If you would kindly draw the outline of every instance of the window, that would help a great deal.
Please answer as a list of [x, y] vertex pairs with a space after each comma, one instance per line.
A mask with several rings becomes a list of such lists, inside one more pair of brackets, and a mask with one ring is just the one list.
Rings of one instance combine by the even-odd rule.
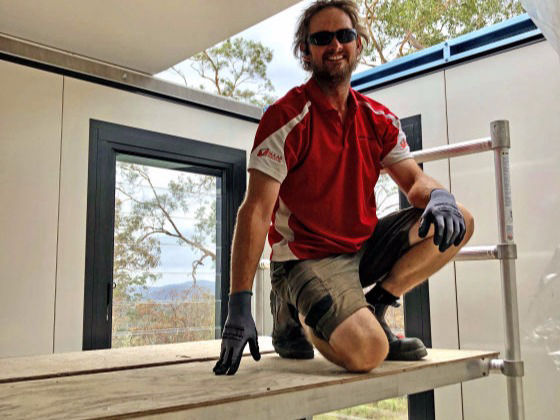
[[117, 153], [116, 170], [112, 317], [112, 347], [119, 347], [206, 340], [215, 338], [215, 295], [217, 242], [220, 235], [217, 220], [221, 217], [215, 210], [220, 207], [219, 176], [195, 173], [190, 166]]
[[90, 126], [90, 148], [83, 349], [90, 349], [211, 339], [219, 337], [225, 320], [229, 287], [229, 253], [235, 216], [245, 191], [245, 151], [92, 120]]

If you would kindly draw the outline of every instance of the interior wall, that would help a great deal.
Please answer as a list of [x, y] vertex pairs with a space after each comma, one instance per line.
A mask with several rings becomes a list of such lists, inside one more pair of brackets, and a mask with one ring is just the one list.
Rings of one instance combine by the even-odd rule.
[[82, 345], [88, 162], [89, 132], [90, 118], [250, 151], [257, 125], [251, 122], [196, 108], [54, 74], [11, 63], [0, 61], [0, 127], [0, 195], [10, 198], [10, 205], [1, 206], [0, 266], [3, 274], [0, 285], [0, 357], [29, 355], [82, 350]]
[[[454, 142], [488, 135], [491, 120], [506, 119], [510, 121], [511, 143], [510, 159], [514, 228], [514, 236], [518, 251], [516, 266], [522, 354], [525, 364], [524, 388], [527, 419], [551, 418], [551, 413], [560, 412], [558, 392], [543, 392], [543, 390], [560, 390], [560, 363], [553, 353], [560, 351], [560, 308], [558, 304], [559, 278], [550, 276], [549, 269], [554, 262], [554, 252], [560, 244], [560, 229], [557, 221], [560, 204], [560, 169], [558, 165], [560, 157], [560, 60], [548, 42], [541, 42], [446, 70], [449, 137]], [[503, 308], [498, 264], [494, 262], [463, 262], [457, 264], [460, 338], [462, 348], [495, 349], [503, 350]], [[492, 152], [451, 160], [452, 188], [475, 213], [477, 231], [471, 245], [494, 245], [498, 239], [493, 161]], [[463, 384], [465, 419], [507, 419], [507, 410], [505, 377], [495, 375], [486, 380]], [[543, 329], [550, 329], [548, 340], [544, 339]]]
[[[526, 413], [528, 419], [550, 418], [550, 413], [560, 412], [560, 402], [556, 393], [542, 390], [560, 390], [560, 336], [558, 329], [560, 314], [558, 299], [560, 292], [560, 229], [556, 220], [560, 203], [560, 141], [560, 61], [548, 42], [539, 42], [453, 67], [367, 93], [387, 106], [400, 117], [422, 113], [423, 148], [490, 136], [490, 121], [501, 119], [509, 119], [511, 134], [510, 158], [515, 240], [519, 252], [516, 265], [522, 352], [525, 368], [524, 386]], [[499, 264], [495, 261], [469, 261], [450, 264], [430, 278], [430, 305], [433, 347], [498, 350], [503, 353], [503, 310]], [[426, 172], [450, 187], [456, 198], [472, 211], [475, 218], [475, 233], [468, 246], [491, 245], [498, 243], [496, 200], [493, 153], [485, 153], [451, 159], [449, 179], [445, 168], [431, 162], [424, 165]], [[436, 419], [508, 419], [508, 412], [505, 376], [492, 375], [488, 378], [435, 390]]]
[[59, 180], [62, 98], [62, 77], [0, 61], [0, 201], [0, 295], [0, 357], [53, 352], [53, 335]]

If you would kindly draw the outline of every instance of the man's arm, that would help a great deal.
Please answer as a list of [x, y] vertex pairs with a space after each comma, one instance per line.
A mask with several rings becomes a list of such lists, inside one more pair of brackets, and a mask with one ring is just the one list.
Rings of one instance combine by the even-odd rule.
[[239, 210], [234, 235], [231, 267], [231, 292], [229, 297], [228, 314], [223, 330], [220, 357], [213, 370], [215, 374], [220, 375], [226, 374], [231, 375], [235, 374], [239, 367], [244, 347], [248, 343], [252, 355], [255, 360], [260, 360], [256, 327], [251, 312], [251, 289], [258, 262], [263, 250], [265, 238], [270, 224], [271, 216], [279, 191], [280, 183], [274, 179], [257, 170], [251, 170], [250, 174], [248, 190], [245, 198]]
[[426, 208], [429, 201], [431, 192], [435, 189], [445, 189], [442, 185], [434, 179], [424, 173], [416, 162], [412, 159], [404, 159], [386, 168], [388, 173], [406, 195], [408, 200], [412, 206], [419, 208]]
[[273, 178], [257, 170], [250, 170], [249, 182], [246, 196], [239, 209], [233, 241], [231, 268], [231, 293], [251, 290], [258, 263], [262, 253], [271, 218], [272, 212], [279, 193], [280, 183]]
[[466, 226], [464, 218], [458, 207], [452, 194], [447, 191], [435, 180], [424, 173], [413, 159], [405, 159], [394, 164], [387, 168], [389, 174], [406, 194], [410, 203], [415, 207], [426, 209], [422, 215], [418, 233], [420, 237], [425, 237], [428, 233], [431, 224], [434, 223], [434, 244], [439, 247], [440, 252], [447, 250], [452, 244], [458, 247], [466, 233]]

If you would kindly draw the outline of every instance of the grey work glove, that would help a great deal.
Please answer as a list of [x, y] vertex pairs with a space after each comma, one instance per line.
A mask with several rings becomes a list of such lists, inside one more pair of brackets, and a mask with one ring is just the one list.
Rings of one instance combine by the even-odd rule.
[[220, 358], [213, 369], [215, 375], [234, 375], [239, 367], [244, 348], [248, 341], [252, 356], [257, 362], [261, 357], [258, 346], [256, 326], [251, 314], [251, 299], [252, 293], [249, 291], [243, 291], [229, 295], [228, 314], [222, 335], [221, 351]]
[[466, 231], [465, 222], [462, 214], [459, 210], [452, 194], [442, 189], [434, 189], [430, 195], [430, 199], [426, 208], [421, 217], [421, 221], [418, 233], [421, 238], [426, 236], [432, 222], [434, 225], [435, 231], [433, 239], [436, 246], [439, 246], [439, 251], [443, 252], [449, 248], [451, 244], [458, 246], [464, 238]]

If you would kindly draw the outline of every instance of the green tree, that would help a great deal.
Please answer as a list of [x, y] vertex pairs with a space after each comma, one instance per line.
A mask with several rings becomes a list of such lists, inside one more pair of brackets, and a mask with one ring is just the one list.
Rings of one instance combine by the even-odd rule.
[[[275, 90], [267, 74], [267, 67], [273, 57], [273, 51], [261, 43], [239, 37], [224, 41], [216, 46], [198, 53], [189, 60], [192, 68], [201, 78], [210, 82], [218, 95], [229, 97], [238, 100], [251, 103], [258, 106], [262, 106], [272, 103], [275, 99], [271, 94]], [[182, 77], [187, 86], [188, 78], [181, 69], [175, 66], [173, 70]], [[204, 91], [204, 83], [197, 86]]]
[[365, 22], [371, 42], [364, 50], [362, 58], [363, 64], [375, 66], [437, 44], [444, 41], [502, 21], [517, 15], [524, 13], [520, 0], [357, 0]]

